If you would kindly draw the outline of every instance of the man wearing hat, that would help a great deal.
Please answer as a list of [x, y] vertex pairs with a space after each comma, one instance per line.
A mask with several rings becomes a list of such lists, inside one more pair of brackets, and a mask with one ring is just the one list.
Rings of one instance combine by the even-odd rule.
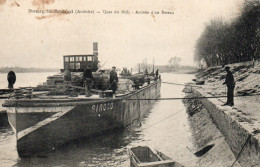
[[225, 81], [223, 84], [224, 86], [224, 83], [227, 87], [227, 102], [223, 105], [228, 105], [233, 106], [234, 104], [234, 99], [233, 101], [234, 93], [235, 83], [234, 78], [229, 66], [226, 66], [225, 69], [227, 73]]
[[90, 95], [90, 89], [92, 88], [94, 81], [93, 74], [92, 76], [91, 66], [87, 66], [87, 69], [84, 71], [83, 76], [83, 82], [85, 86], [85, 93], [86, 97], [89, 97]]
[[117, 87], [118, 78], [116, 70], [116, 68], [117, 67], [113, 66], [111, 71], [110, 74], [110, 87], [114, 94], [115, 94]]

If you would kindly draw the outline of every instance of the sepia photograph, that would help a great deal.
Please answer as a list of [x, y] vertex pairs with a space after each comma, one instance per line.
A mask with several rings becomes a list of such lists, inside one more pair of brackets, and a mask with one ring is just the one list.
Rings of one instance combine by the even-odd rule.
[[260, 167], [260, 0], [162, 0], [77, 0], [73, 1], [65, 0], [0, 0], [0, 167]]

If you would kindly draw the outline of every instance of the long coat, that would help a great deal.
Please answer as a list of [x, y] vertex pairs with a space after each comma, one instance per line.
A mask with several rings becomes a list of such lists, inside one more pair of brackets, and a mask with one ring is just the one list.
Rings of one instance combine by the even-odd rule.
[[110, 83], [112, 83], [115, 79], [115, 81], [119, 81], [118, 80], [117, 72], [113, 70], [110, 72]]
[[117, 72], [113, 70], [110, 72], [110, 80], [111, 88], [109, 89], [112, 89], [113, 93], [115, 93], [117, 89], [117, 85], [118, 79]]
[[232, 72], [230, 71], [228, 71], [226, 77], [224, 84], [226, 84], [228, 88], [234, 88], [235, 86], [234, 78]]

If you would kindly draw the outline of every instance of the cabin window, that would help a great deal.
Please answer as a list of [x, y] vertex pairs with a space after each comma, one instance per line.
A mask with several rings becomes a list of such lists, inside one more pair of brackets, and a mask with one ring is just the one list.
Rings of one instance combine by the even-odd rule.
[[92, 56], [88, 56], [87, 59], [87, 61], [93, 61], [93, 57]]
[[83, 57], [83, 61], [86, 61], [86, 57]]
[[80, 63], [76, 63], [76, 69], [80, 69]]
[[74, 63], [70, 63], [70, 67], [69, 65], [70, 69], [74, 69]]
[[70, 61], [73, 62], [74, 61], [74, 57], [70, 57]]
[[75, 61], [79, 61], [79, 57], [75, 57]]
[[69, 57], [65, 57], [65, 62], [69, 62]]
[[82, 57], [80, 55], [79, 60], [80, 61], [82, 61]]

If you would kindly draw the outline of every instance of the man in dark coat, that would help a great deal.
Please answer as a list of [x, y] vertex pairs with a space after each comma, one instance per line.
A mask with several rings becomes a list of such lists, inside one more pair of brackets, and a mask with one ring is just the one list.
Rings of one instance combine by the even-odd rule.
[[145, 76], [148, 77], [148, 70], [149, 69], [145, 68]]
[[85, 71], [84, 70], [83, 77], [83, 82], [85, 86], [85, 93], [86, 97], [90, 96], [90, 89], [92, 88], [94, 80], [92, 79], [94, 79], [92, 73], [91, 68], [89, 65]]
[[223, 105], [228, 105], [233, 106], [234, 104], [234, 99], [233, 101], [234, 93], [235, 83], [234, 78], [229, 66], [226, 66], [225, 69], [227, 73], [225, 81], [223, 84], [224, 86], [224, 83], [227, 87], [227, 102]]
[[92, 72], [90, 68], [91, 68], [89, 65], [85, 71], [84, 70], [83, 77], [84, 82], [87, 78], [92, 79], [93, 79], [93, 77]]
[[155, 80], [159, 79], [159, 69], [157, 69], [155, 75], [156, 75]]
[[113, 66], [111, 71], [110, 72], [110, 89], [113, 91], [114, 95], [117, 89], [118, 76], [117, 75], [116, 68], [117, 67]]
[[156, 77], [158, 77], [159, 73], [159, 69], [157, 69], [156, 72]]

